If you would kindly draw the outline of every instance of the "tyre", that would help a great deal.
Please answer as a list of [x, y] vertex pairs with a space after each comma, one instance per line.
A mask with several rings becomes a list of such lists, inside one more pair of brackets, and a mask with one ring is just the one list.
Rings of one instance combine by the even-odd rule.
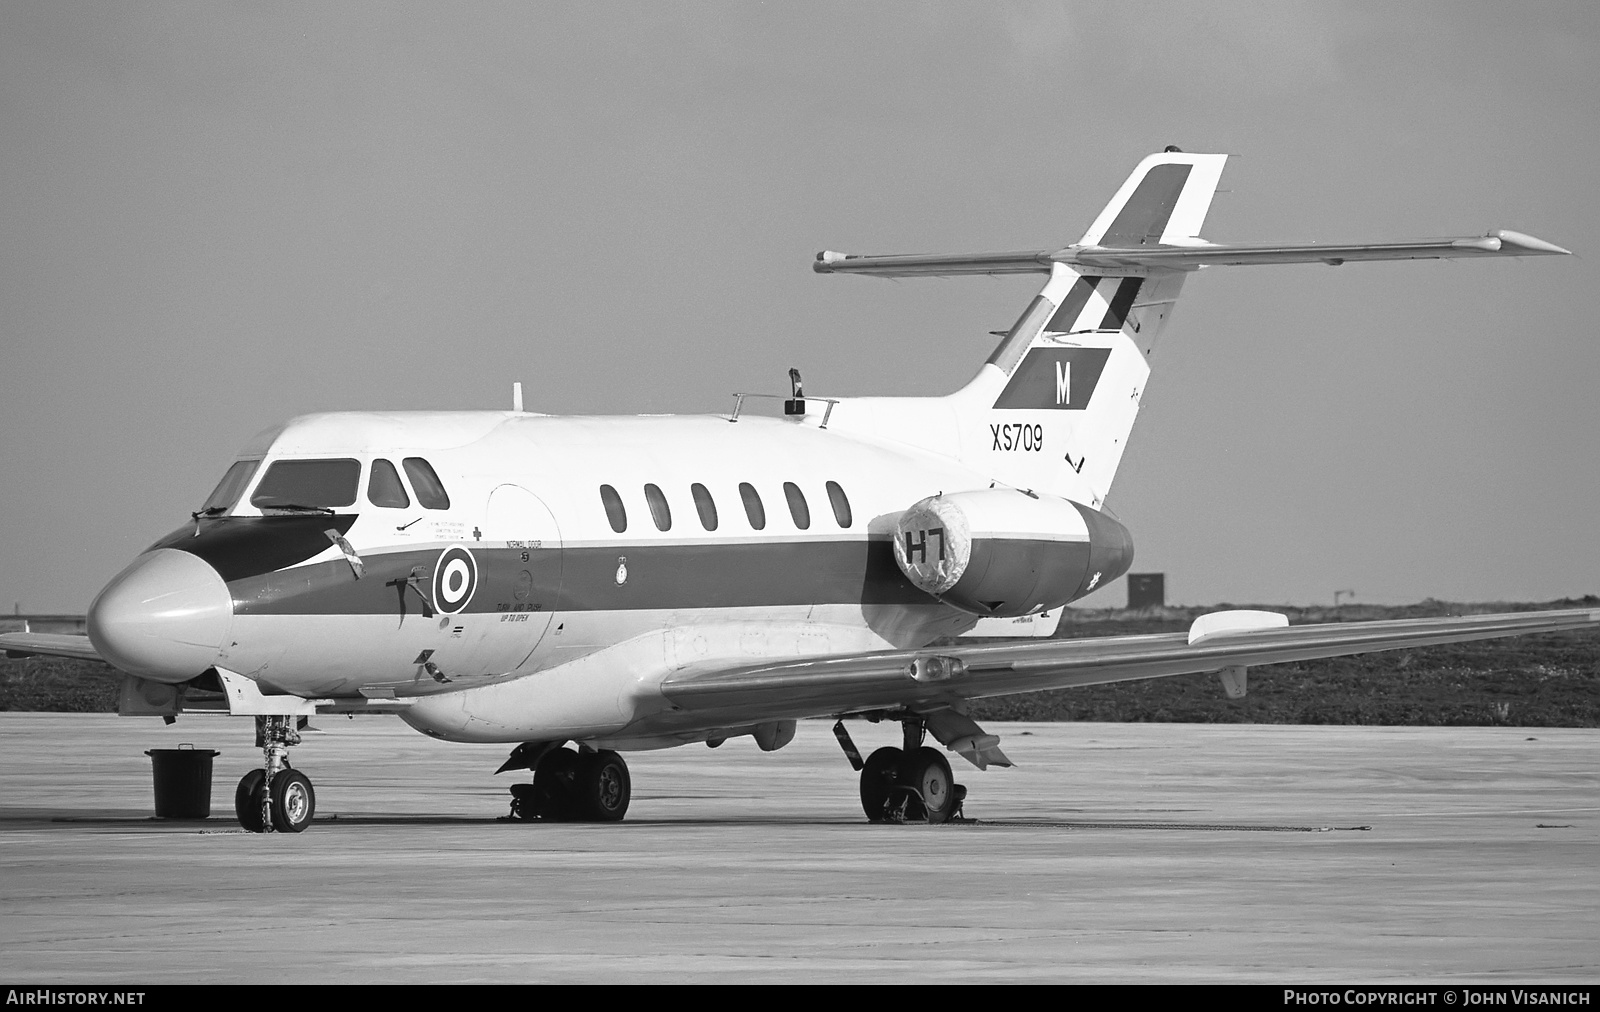
[[942, 823], [948, 821], [956, 805], [956, 794], [952, 771], [947, 760], [938, 750], [924, 745], [906, 756], [899, 767], [899, 783], [903, 786], [913, 789], [920, 798], [920, 812], [907, 811], [908, 817], [914, 818], [919, 814], [930, 823]]
[[580, 816], [588, 820], [606, 822], [619, 821], [624, 817], [631, 799], [631, 780], [625, 763], [620, 755], [612, 751], [601, 751], [579, 756], [577, 774], [575, 780], [575, 798]]
[[860, 773], [860, 794], [862, 807], [870, 823], [879, 823], [885, 821], [886, 807], [896, 781], [897, 770], [903, 758], [903, 750], [893, 747], [884, 747], [876, 750], [868, 757]]
[[261, 769], [253, 769], [245, 774], [237, 786], [235, 798], [235, 809], [238, 820], [242, 828], [249, 832], [260, 833], [265, 831], [261, 805], [266, 772]]
[[304, 775], [294, 770], [283, 770], [274, 777], [270, 789], [273, 827], [279, 832], [298, 833], [307, 828], [315, 815], [315, 794], [310, 780]]
[[556, 821], [574, 817], [575, 779], [579, 762], [578, 754], [568, 749], [558, 747], [547, 752], [540, 758], [535, 768], [530, 815], [539, 819]]

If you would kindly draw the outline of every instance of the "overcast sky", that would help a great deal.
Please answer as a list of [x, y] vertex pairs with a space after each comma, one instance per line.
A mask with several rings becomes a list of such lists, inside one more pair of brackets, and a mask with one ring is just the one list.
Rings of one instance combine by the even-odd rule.
[[[1134, 534], [1137, 571], [1165, 571], [1171, 602], [1317, 603], [1347, 589], [1366, 602], [1540, 600], [1600, 591], [1597, 521], [1600, 352], [1592, 313], [1600, 275], [1600, 4], [1130, 3], [91, 4], [12, 1], [0, 6], [0, 503], [0, 605], [78, 613], [144, 545], [187, 520], [252, 433], [291, 415], [336, 409], [505, 407], [519, 378], [531, 409], [561, 413], [720, 412], [734, 390], [781, 390], [793, 364], [814, 394], [944, 393], [968, 379], [1038, 287], [1038, 278], [885, 281], [812, 274], [815, 251], [898, 252], [1039, 248], [1074, 241], [1139, 158], [1166, 145], [1233, 154], [1204, 232], [1215, 241], [1385, 239], [1522, 229], [1579, 254], [1523, 261], [1224, 268], [1191, 278], [1162, 347], [1110, 505]], [[1121, 604], [1121, 582], [1085, 604]]]

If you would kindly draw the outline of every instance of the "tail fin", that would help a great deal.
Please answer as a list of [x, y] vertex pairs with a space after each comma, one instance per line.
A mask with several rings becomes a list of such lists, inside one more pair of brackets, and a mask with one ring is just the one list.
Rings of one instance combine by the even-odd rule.
[[[939, 402], [959, 431], [960, 459], [996, 480], [1022, 488], [1047, 491], [1099, 508], [1111, 487], [1136, 416], [1159, 337], [1188, 274], [1202, 266], [1259, 264], [1566, 254], [1563, 248], [1520, 233], [1500, 229], [1478, 236], [1379, 243], [1214, 245], [1198, 237], [1227, 157], [1169, 150], [1143, 159], [1077, 243], [1055, 251], [878, 256], [819, 253], [814, 268], [818, 273], [850, 273], [892, 277], [1022, 273], [1049, 274], [1049, 279], [968, 386]], [[875, 399], [872, 409], [860, 413], [879, 434], [915, 443], [930, 399], [906, 398], [897, 425], [896, 399]]]
[[1226, 160], [1227, 155], [1183, 153], [1171, 150], [1145, 158], [1136, 168], [1079, 241], [1079, 247], [1137, 248], [1141, 247], [1204, 244], [1198, 237]]
[[1056, 250], [892, 256], [852, 256], [825, 250], [812, 266], [820, 274], [866, 274], [884, 277], [978, 274], [1049, 274], [1049, 279], [970, 383], [947, 398], [862, 399], [842, 407], [840, 428], [863, 426], [878, 435], [948, 453], [952, 435], [962, 462], [995, 480], [1101, 507], [1117, 474], [1150, 372], [1150, 360], [1187, 275], [1206, 265], [1341, 263], [1363, 259], [1423, 259], [1562, 255], [1564, 248], [1506, 228], [1467, 237], [1362, 243], [1249, 243], [1223, 246], [1199, 238], [1227, 156], [1188, 154], [1171, 148], [1142, 160], [1076, 245]]
[[[1186, 271], [1133, 266], [1103, 269], [1053, 262], [1047, 284], [992, 353], [984, 369], [953, 400], [968, 429], [976, 429], [980, 443], [963, 454], [999, 480], [1021, 487], [1052, 491], [1099, 508], [1110, 489], [1140, 405], [1157, 340], [1180, 293]], [[1227, 156], [1166, 152], [1143, 160], [1086, 232], [1079, 245], [1124, 249], [1196, 243]]]

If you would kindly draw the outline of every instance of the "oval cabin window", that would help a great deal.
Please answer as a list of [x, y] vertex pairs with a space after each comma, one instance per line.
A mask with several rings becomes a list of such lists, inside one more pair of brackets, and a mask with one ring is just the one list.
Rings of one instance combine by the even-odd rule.
[[715, 503], [709, 491], [703, 484], [695, 483], [691, 487], [692, 497], [701, 522], [704, 529], [708, 531], [715, 531], [718, 527], [718, 516]]
[[826, 488], [836, 521], [841, 528], [849, 528], [852, 524], [853, 516], [849, 502], [843, 489], [837, 482], [831, 481], [826, 483]]
[[799, 530], [807, 530], [810, 525], [810, 518], [809, 507], [801, 490], [794, 482], [784, 482], [784, 491], [794, 524]]
[[607, 484], [600, 487], [600, 497], [612, 530], [617, 533], [624, 533], [627, 528], [627, 519], [624, 504], [614, 487]]
[[670, 507], [661, 489], [653, 483], [644, 485], [645, 497], [655, 525], [657, 529], [664, 532], [670, 530], [672, 524]]
[[755, 530], [763, 530], [766, 523], [764, 507], [758, 493], [750, 483], [740, 483], [739, 491], [751, 528]]

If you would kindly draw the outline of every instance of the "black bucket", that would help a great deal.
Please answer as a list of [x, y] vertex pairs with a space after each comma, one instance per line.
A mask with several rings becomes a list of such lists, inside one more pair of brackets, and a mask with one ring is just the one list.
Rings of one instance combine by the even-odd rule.
[[152, 758], [156, 818], [201, 820], [209, 818], [213, 759], [221, 752], [195, 749], [192, 744], [185, 744], [175, 749], [152, 749], [144, 753]]

